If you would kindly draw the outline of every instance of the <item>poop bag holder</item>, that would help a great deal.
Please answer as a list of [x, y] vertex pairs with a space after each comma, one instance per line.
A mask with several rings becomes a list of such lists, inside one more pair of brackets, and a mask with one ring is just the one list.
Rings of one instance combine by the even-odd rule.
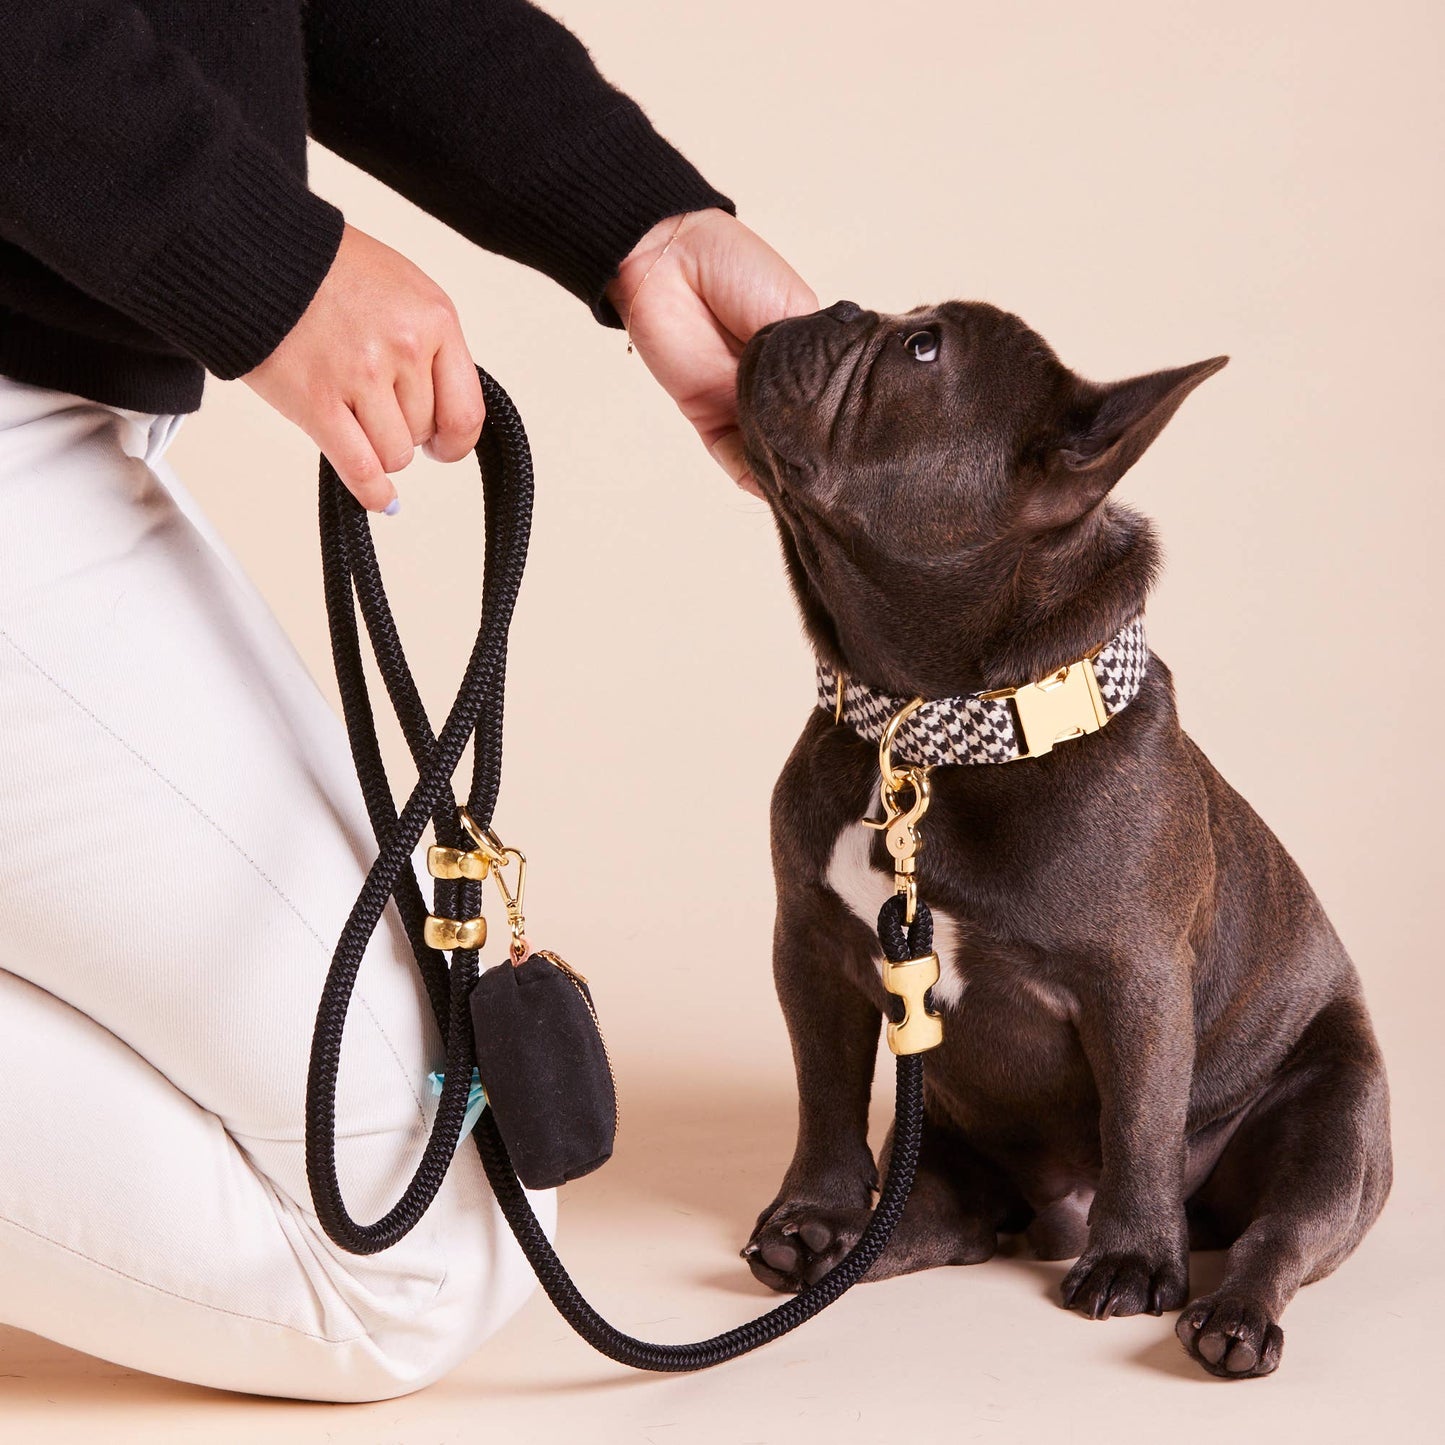
[[555, 954], [539, 950], [519, 964], [503, 963], [483, 972], [470, 997], [478, 1071], [493, 1118], [517, 1177], [529, 1189], [553, 1188], [596, 1170], [612, 1156], [617, 1120], [617, 1099], [609, 1059], [586, 980]]
[[[500, 786], [508, 630], [525, 563], [532, 505], [532, 467], [525, 432], [510, 398], [488, 374], [479, 371], [487, 415], [477, 448], [486, 522], [481, 547], [451, 547], [434, 567], [442, 595], [482, 552], [482, 618], [455, 697], [440, 730], [435, 732], [415, 684], [380, 575], [367, 514], [323, 457], [320, 472], [319, 513], [326, 608], [339, 694], [356, 772], [378, 850], [336, 944], [318, 1002], [306, 1091], [306, 1170], [318, 1222], [336, 1245], [358, 1255], [384, 1251], [414, 1228], [440, 1189], [462, 1136], [476, 1067], [488, 1100], [471, 1134], [495, 1198], [543, 1289], [571, 1327], [602, 1354], [636, 1368], [676, 1373], [716, 1365], [769, 1342], [811, 1318], [856, 1283], [879, 1257], [904, 1210], [917, 1162], [923, 1130], [923, 1061], [921, 1053], [898, 1052], [894, 1146], [876, 1206], [859, 1240], [823, 1277], [759, 1316], [702, 1342], [663, 1345], [627, 1335], [599, 1316], [575, 1286], [531, 1208], [525, 1187], [546, 1188], [596, 1170], [611, 1154], [618, 1112], [615, 1087], [587, 981], [554, 955], [526, 947], [521, 918], [521, 853], [498, 844], [490, 828]], [[370, 1224], [356, 1221], [347, 1210], [338, 1175], [336, 1097], [346, 1016], [368, 942], [394, 902], [445, 1046], [446, 1062], [435, 1117], [414, 1174], [392, 1208]], [[399, 812], [380, 746], [361, 646], [358, 607], [385, 690], [416, 768], [416, 781]], [[482, 883], [511, 857], [519, 865], [515, 890], [504, 894], [513, 931], [513, 959], [477, 975], [486, 922], [481, 916]], [[931, 949], [931, 923], [925, 903], [905, 930], [903, 900], [895, 895], [879, 917], [880, 946], [890, 961], [913, 961]], [[444, 868], [435, 871], [434, 913], [422, 895], [412, 858], [430, 824]], [[459, 805], [452, 782], [469, 742], [474, 751], [467, 801]]]

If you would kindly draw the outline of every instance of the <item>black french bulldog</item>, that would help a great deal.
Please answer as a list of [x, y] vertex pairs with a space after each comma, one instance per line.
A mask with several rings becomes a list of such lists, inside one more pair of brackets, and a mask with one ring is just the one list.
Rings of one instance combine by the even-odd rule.
[[[945, 1042], [926, 1057], [927, 1131], [914, 1195], [872, 1278], [989, 1258], [1001, 1233], [1023, 1232], [1040, 1259], [1078, 1258], [1062, 1282], [1062, 1303], [1094, 1319], [1184, 1307], [1176, 1333], [1207, 1371], [1231, 1379], [1269, 1374], [1281, 1360], [1280, 1314], [1297, 1289], [1336, 1268], [1379, 1214], [1391, 1183], [1387, 1080], [1355, 970], [1315, 895], [1282, 845], [1179, 727], [1169, 670], [1150, 654], [1140, 694], [1098, 731], [1005, 765], [935, 767], [919, 885], [939, 924]], [[1095, 648], [1141, 612], [1159, 561], [1150, 523], [1109, 496], [1188, 394], [1227, 357], [1101, 386], [1079, 378], [1019, 319], [987, 304], [955, 302], [891, 317], [844, 303], [763, 329], [743, 353], [738, 395], [749, 459], [776, 517], [791, 583], [821, 661], [898, 698], [947, 698], [1041, 680]], [[812, 714], [775, 788], [771, 824], [778, 899], [773, 968], [794, 1051], [801, 1105], [797, 1149], [777, 1196], [762, 1212], [744, 1255], [761, 1281], [788, 1291], [821, 1277], [860, 1236], [877, 1178], [865, 1128], [884, 993], [873, 921], [892, 884], [892, 859], [859, 820], [876, 808], [878, 749], [821, 707]], [[1189, 1302], [1189, 1248], [1229, 1250], [1220, 1288]]]

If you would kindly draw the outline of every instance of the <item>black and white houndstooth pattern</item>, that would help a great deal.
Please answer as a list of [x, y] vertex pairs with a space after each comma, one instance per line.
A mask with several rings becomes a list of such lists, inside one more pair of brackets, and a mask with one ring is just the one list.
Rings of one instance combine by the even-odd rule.
[[[1022, 756], [1022, 742], [1013, 722], [1013, 711], [1007, 699], [986, 700], [974, 695], [927, 700], [901, 725], [892, 747], [895, 757], [913, 766], [964, 765], [1009, 762]], [[1110, 640], [1093, 659], [1095, 675], [1110, 717], [1136, 698], [1147, 670], [1148, 651], [1142, 616], [1138, 616]], [[907, 701], [852, 679], [844, 682], [842, 720], [867, 741], [878, 742], [887, 722]], [[818, 706], [831, 714], [837, 705], [837, 673], [821, 661], [817, 668]]]
[[1096, 678], [1107, 709], [1111, 716], [1129, 704], [1138, 694], [1146, 673], [1149, 653], [1141, 615], [1125, 626], [1096, 656], [1093, 663]]

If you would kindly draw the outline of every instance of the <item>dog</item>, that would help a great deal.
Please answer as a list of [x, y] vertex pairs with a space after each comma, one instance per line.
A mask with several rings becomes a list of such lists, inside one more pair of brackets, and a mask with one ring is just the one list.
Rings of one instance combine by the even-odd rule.
[[[1179, 726], [1169, 669], [1142, 642], [1142, 613], [1160, 558], [1151, 524], [1110, 495], [1194, 388], [1226, 364], [1225, 357], [1103, 385], [1079, 378], [1019, 318], [987, 304], [959, 301], [891, 316], [844, 302], [763, 328], [742, 352], [737, 392], [747, 457], [777, 523], [788, 575], [820, 667], [820, 699], [775, 785], [770, 820], [777, 895], [773, 967], [797, 1069], [799, 1125], [795, 1156], [742, 1253], [759, 1281], [786, 1292], [820, 1279], [860, 1237], [879, 1178], [865, 1133], [884, 994], [874, 919], [893, 889], [893, 859], [862, 819], [878, 805], [880, 716], [902, 700], [924, 699], [938, 715], [912, 742], [932, 793], [916, 875], [935, 922], [942, 973], [928, 1000], [944, 1019], [944, 1042], [925, 1056], [925, 1133], [913, 1195], [870, 1279], [990, 1258], [1003, 1235], [1023, 1234], [1039, 1259], [1076, 1259], [1061, 1284], [1062, 1304], [1093, 1319], [1179, 1309], [1178, 1339], [1208, 1372], [1231, 1380], [1269, 1375], [1282, 1357], [1281, 1312], [1300, 1286], [1328, 1274], [1352, 1251], [1384, 1205], [1392, 1177], [1387, 1078], [1354, 966], [1297, 864]], [[1094, 709], [1094, 726], [1062, 729], [1024, 716], [1022, 699], [1087, 666], [1070, 706]], [[1227, 1249], [1218, 1289], [1189, 1298], [1189, 1249]]]

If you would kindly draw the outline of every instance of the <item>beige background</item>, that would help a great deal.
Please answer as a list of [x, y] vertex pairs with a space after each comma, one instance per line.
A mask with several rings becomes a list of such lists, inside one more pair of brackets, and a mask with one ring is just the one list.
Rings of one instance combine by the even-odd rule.
[[[962, 294], [1015, 308], [1077, 368], [1102, 379], [1229, 351], [1234, 363], [1193, 398], [1123, 489], [1160, 521], [1169, 567], [1150, 612], [1152, 644], [1176, 671], [1185, 725], [1292, 848], [1324, 899], [1362, 971], [1392, 1073], [1398, 1179], [1386, 1216], [1353, 1260], [1289, 1309], [1283, 1370], [1267, 1383], [1227, 1386], [1200, 1375], [1159, 1319], [1087, 1324], [1050, 1303], [1062, 1267], [1018, 1259], [865, 1287], [799, 1336], [703, 1378], [635, 1378], [590, 1355], [540, 1301], [463, 1370], [419, 1398], [334, 1410], [225, 1397], [129, 1374], [13, 1332], [0, 1332], [0, 1413], [30, 1442], [99, 1430], [110, 1440], [537, 1441], [876, 1441], [915, 1421], [919, 1440], [1116, 1440], [1143, 1431], [1173, 1439], [1425, 1439], [1438, 1404], [1440, 1185], [1440, 690], [1435, 598], [1440, 515], [1442, 12], [1428, 3], [987, 4], [558, 0], [599, 61], [819, 289], [887, 309]], [[644, 1334], [691, 1339], [771, 1304], [734, 1256], [787, 1161], [794, 1108], [787, 1048], [768, 973], [767, 791], [810, 705], [811, 674], [763, 505], [731, 490], [621, 341], [545, 280], [475, 250], [365, 177], [318, 152], [315, 186], [442, 281], [459, 304], [474, 351], [512, 391], [531, 429], [540, 485], [532, 569], [516, 626], [501, 829], [531, 853], [533, 930], [594, 978], [621, 1075], [625, 1128], [613, 1166], [565, 1192], [563, 1250], [605, 1313]], [[310, 446], [238, 385], [214, 386], [173, 455], [328, 687]], [[402, 477], [403, 515], [377, 523], [387, 574], [430, 700], [447, 702], [475, 621], [479, 511], [473, 474], [422, 462]]]

